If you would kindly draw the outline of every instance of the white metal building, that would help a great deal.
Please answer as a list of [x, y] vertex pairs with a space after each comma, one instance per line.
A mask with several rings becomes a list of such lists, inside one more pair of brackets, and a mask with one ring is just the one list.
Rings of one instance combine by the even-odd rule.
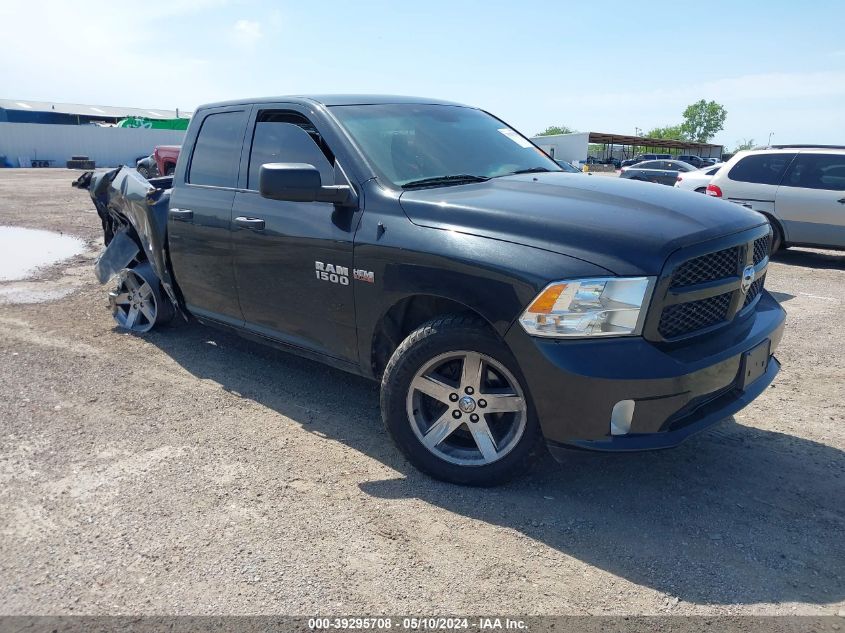
[[6, 166], [19, 167], [30, 167], [32, 160], [50, 161], [52, 167], [65, 167], [66, 162], [74, 155], [85, 155], [96, 162], [97, 167], [117, 166], [122, 164], [134, 166], [137, 158], [151, 154], [156, 145], [181, 145], [186, 131], [137, 128], [119, 128], [88, 125], [59, 125], [24, 123], [0, 123], [0, 157], [5, 156]]
[[121, 119], [132, 117], [140, 117], [150, 119], [163, 119], [190, 118], [191, 113], [163, 109], [63, 103], [8, 99], [0, 99], [0, 122], [78, 125], [94, 122], [115, 123]]
[[99, 166], [134, 165], [137, 158], [151, 154], [156, 145], [177, 145], [183, 142], [185, 130], [110, 127], [122, 119], [132, 117], [163, 120], [190, 117], [190, 113], [173, 110], [151, 109], [0, 99], [0, 166], [29, 167], [35, 161], [62, 168], [73, 155], [87, 156]]
[[579, 133], [540, 136], [531, 137], [531, 141], [549, 154], [553, 159], [565, 161], [576, 165], [587, 158], [588, 154], [589, 132]]

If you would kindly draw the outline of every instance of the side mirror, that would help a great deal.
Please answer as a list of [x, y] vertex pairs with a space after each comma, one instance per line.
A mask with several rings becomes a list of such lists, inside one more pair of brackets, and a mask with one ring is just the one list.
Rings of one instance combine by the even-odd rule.
[[277, 200], [299, 202], [326, 202], [341, 205], [347, 204], [351, 198], [351, 187], [346, 185], [328, 186], [322, 185], [320, 172], [311, 164], [299, 163], [266, 163], [261, 166], [259, 172], [259, 191], [262, 197]]

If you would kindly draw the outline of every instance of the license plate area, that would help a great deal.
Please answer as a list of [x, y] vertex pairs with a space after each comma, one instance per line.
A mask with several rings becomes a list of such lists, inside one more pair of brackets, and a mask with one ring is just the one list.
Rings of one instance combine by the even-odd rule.
[[766, 372], [770, 356], [771, 341], [766, 339], [750, 350], [743, 353], [740, 366], [739, 387], [744, 390]]

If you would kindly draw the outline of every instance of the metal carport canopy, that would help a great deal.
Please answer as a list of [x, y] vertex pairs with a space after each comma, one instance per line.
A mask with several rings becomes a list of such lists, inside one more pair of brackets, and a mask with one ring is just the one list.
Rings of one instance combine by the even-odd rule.
[[589, 132], [589, 143], [602, 144], [610, 144], [657, 148], [674, 149], [697, 150], [698, 156], [706, 152], [706, 156], [711, 156], [715, 150], [716, 156], [720, 156], [723, 149], [722, 145], [670, 139], [663, 139], [602, 133]]

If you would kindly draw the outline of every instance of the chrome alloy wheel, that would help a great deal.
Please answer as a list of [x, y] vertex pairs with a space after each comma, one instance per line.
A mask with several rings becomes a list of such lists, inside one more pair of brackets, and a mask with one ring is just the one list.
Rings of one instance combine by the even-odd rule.
[[109, 300], [114, 319], [120, 327], [134, 332], [143, 333], [148, 331], [155, 325], [158, 312], [157, 296], [150, 283], [132, 269], [123, 269], [117, 277], [117, 285], [109, 294]]
[[408, 419], [416, 436], [429, 451], [445, 461], [462, 466], [483, 466], [499, 460], [510, 452], [519, 442], [526, 428], [527, 408], [525, 397], [517, 380], [500, 362], [487, 355], [470, 351], [457, 351], [438, 355], [423, 366], [414, 376], [409, 389], [406, 402]]

